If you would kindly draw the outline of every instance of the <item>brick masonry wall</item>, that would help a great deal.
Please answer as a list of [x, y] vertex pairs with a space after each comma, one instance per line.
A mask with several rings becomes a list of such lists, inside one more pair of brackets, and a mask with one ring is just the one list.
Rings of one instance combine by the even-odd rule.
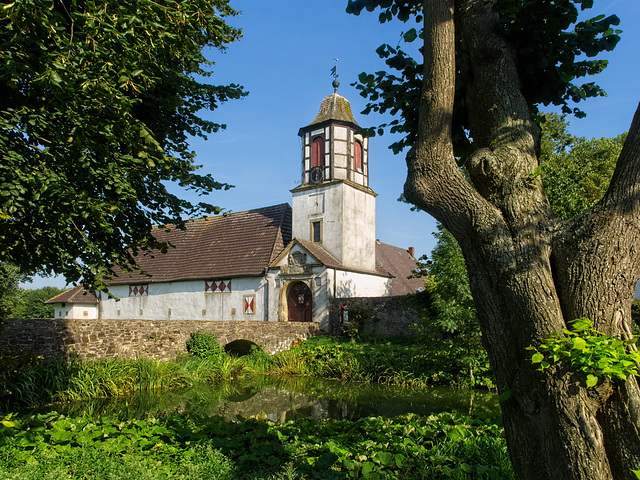
[[222, 346], [236, 339], [248, 340], [262, 346], [265, 351], [272, 353], [288, 349], [293, 345], [319, 334], [318, 324], [312, 323], [244, 321], [173, 321], [123, 320], [35, 319], [6, 319], [0, 321], [0, 351], [28, 351], [46, 358], [63, 358], [73, 355], [83, 358], [143, 358], [171, 359], [186, 352], [186, 343], [193, 331], [203, 331], [216, 334]]
[[341, 334], [342, 305], [346, 303], [359, 303], [369, 311], [361, 333], [376, 337], [405, 337], [414, 338], [418, 336], [412, 325], [419, 324], [421, 320], [420, 314], [403, 295], [394, 297], [367, 297], [347, 299], [335, 299], [331, 300], [329, 324], [331, 333], [337, 335]]

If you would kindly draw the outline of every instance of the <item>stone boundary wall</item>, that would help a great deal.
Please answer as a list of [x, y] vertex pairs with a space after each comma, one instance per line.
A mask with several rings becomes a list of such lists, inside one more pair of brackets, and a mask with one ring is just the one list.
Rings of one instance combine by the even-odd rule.
[[342, 305], [358, 303], [362, 305], [369, 311], [361, 333], [365, 335], [383, 338], [388, 337], [402, 337], [415, 338], [419, 335], [412, 326], [420, 323], [421, 319], [418, 311], [404, 295], [394, 297], [363, 297], [347, 299], [331, 299], [329, 319], [330, 332], [335, 335], [341, 335], [342, 313]]
[[249, 340], [263, 347], [266, 352], [273, 353], [284, 350], [320, 333], [316, 323], [251, 321], [127, 320], [123, 319], [109, 320], [51, 319], [0, 319], [0, 351], [27, 351], [49, 359], [66, 358], [72, 355], [82, 358], [140, 358], [171, 359], [186, 352], [186, 343], [193, 331], [203, 331], [216, 334], [222, 346], [239, 339]]

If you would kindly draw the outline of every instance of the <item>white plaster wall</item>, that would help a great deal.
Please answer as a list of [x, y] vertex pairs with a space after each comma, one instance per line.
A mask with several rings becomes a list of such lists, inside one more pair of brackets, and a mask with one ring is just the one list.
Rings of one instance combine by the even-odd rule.
[[335, 277], [334, 294], [335, 298], [366, 297], [376, 297], [391, 296], [391, 279], [386, 277], [346, 271], [336, 270]]
[[[375, 196], [344, 183], [339, 183], [299, 192], [294, 192], [292, 200], [293, 207], [292, 228], [294, 237], [301, 238], [311, 242], [310, 223], [314, 220], [322, 220], [322, 246], [346, 267], [364, 270], [375, 271]], [[324, 194], [324, 212], [310, 211], [309, 195]]]
[[313, 297], [313, 309], [312, 318], [315, 323], [318, 323], [321, 330], [327, 331], [329, 327], [329, 293], [328, 288], [330, 284], [328, 280], [329, 272], [325, 266], [313, 268], [314, 276], [311, 280], [312, 285], [311, 286]]
[[[102, 297], [101, 316], [106, 319], [113, 318], [160, 320], [164, 319], [179, 320], [265, 320], [265, 292], [267, 281], [262, 277], [249, 277], [245, 278], [232, 278], [232, 292], [205, 292], [204, 280], [149, 284], [149, 295], [129, 297], [129, 285], [110, 286], [110, 293], [118, 298], [118, 301]], [[243, 304], [245, 295], [255, 295], [254, 314], [243, 314]]]
[[343, 192], [342, 207], [341, 211], [343, 228], [341, 234], [342, 264], [347, 267], [375, 271], [375, 196], [360, 190], [344, 185]]
[[[335, 169], [334, 167], [334, 178], [337, 179], [342, 180], [346, 180], [347, 178], [347, 169], [345, 168], [340, 168], [336, 167]], [[345, 164], [346, 162], [346, 156], [345, 158]]]
[[[346, 141], [348, 137], [348, 131], [347, 127], [341, 126], [334, 126], [334, 140], [337, 140]], [[346, 149], [345, 152], [343, 153], [346, 153]]]
[[267, 319], [270, 321], [278, 321], [282, 320], [280, 317], [280, 293], [278, 289], [277, 275], [278, 271], [276, 270], [270, 270], [266, 276], [266, 282], [264, 288], [265, 302], [267, 305]]
[[98, 319], [98, 308], [96, 304], [74, 304], [66, 303], [64, 308], [61, 303], [59, 304], [54, 304], [54, 314], [56, 318], [83, 319]]
[[[334, 184], [329, 186], [321, 186], [317, 188], [296, 192], [292, 194], [292, 231], [293, 237], [311, 241], [311, 231], [310, 224], [312, 220], [323, 220], [323, 239], [329, 239], [332, 233], [335, 233], [334, 227], [327, 227], [326, 223], [336, 223], [337, 219], [335, 212], [336, 206], [336, 195], [335, 191], [338, 186]], [[309, 198], [319, 198], [315, 195], [320, 195], [323, 200], [323, 208], [317, 208], [314, 201]], [[333, 253], [323, 242], [323, 246], [333, 254]], [[339, 209], [339, 201], [337, 205]]]

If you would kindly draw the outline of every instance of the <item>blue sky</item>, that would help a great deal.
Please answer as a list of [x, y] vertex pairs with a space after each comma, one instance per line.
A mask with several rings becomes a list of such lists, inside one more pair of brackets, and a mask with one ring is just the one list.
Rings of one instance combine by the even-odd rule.
[[[203, 173], [211, 173], [217, 180], [235, 185], [231, 191], [213, 193], [206, 201], [234, 212], [291, 201], [290, 190], [296, 186], [300, 176], [300, 143], [297, 130], [313, 120], [324, 97], [332, 92], [330, 71], [338, 57], [339, 92], [350, 101], [356, 119], [361, 126], [377, 125], [385, 120], [377, 115], [360, 115], [366, 102], [351, 85], [360, 72], [374, 72], [385, 67], [374, 51], [382, 43], [397, 44], [401, 32], [411, 26], [396, 23], [379, 25], [376, 12], [353, 16], [345, 13], [346, 0], [231, 0], [231, 5], [242, 13], [228, 22], [243, 29], [243, 38], [223, 53], [212, 51], [209, 58], [215, 62], [212, 82], [218, 84], [235, 83], [243, 85], [250, 94], [247, 98], [228, 102], [205, 117], [227, 125], [227, 129], [210, 136], [207, 141], [196, 140], [191, 143]], [[596, 0], [592, 13], [617, 14], [621, 19], [622, 39], [615, 51], [602, 56], [610, 60], [610, 66], [594, 80], [610, 94], [605, 98], [590, 100], [580, 106], [588, 114], [586, 119], [570, 119], [572, 134], [588, 137], [613, 137], [628, 129], [640, 97], [640, 31], [640, 3], [636, 0]], [[414, 246], [418, 255], [429, 253], [435, 243], [432, 234], [436, 222], [425, 213], [410, 211], [409, 206], [396, 201], [401, 192], [405, 177], [404, 155], [394, 155], [387, 147], [392, 140], [389, 135], [372, 138], [370, 145], [370, 185], [377, 194], [377, 236], [381, 241], [405, 248]], [[37, 288], [47, 285], [64, 286], [64, 278], [37, 279], [24, 287]]]

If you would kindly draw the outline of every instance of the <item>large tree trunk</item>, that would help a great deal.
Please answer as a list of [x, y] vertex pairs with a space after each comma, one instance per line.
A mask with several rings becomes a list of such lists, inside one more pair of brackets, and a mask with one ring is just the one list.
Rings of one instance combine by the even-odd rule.
[[[592, 210], [567, 222], [555, 220], [539, 179], [532, 175], [538, 164], [536, 149], [540, 134], [531, 121], [528, 107], [520, 92], [515, 56], [508, 44], [496, 33], [492, 3], [481, 0], [457, 0], [454, 11], [454, 0], [425, 0], [425, 64], [418, 144], [407, 157], [408, 175], [404, 194], [413, 203], [432, 214], [458, 239], [465, 257], [484, 342], [503, 398], [501, 406], [512, 464], [518, 479], [634, 479], [633, 469], [640, 469], [640, 398], [635, 377], [626, 382], [608, 381], [587, 390], [582, 375], [559, 365], [538, 373], [531, 363], [531, 353], [525, 348], [539, 343], [549, 333], [561, 333], [572, 319], [589, 317], [600, 331], [610, 335], [630, 334], [630, 309], [635, 282], [640, 274], [640, 130], [640, 113], [634, 120], [609, 189], [604, 199]], [[451, 138], [451, 122], [455, 84], [455, 23], [458, 27], [466, 98], [475, 150], [468, 163], [472, 187], [461, 173], [454, 159]]]

